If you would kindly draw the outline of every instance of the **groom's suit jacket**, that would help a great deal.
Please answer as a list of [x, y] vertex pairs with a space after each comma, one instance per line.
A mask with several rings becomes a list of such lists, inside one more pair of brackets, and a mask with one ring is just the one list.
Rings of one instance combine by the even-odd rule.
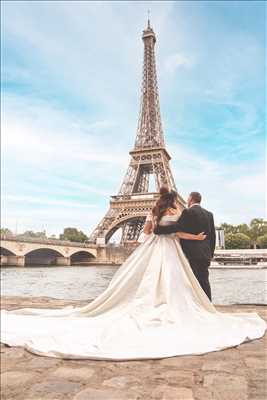
[[189, 260], [204, 261], [210, 262], [214, 254], [216, 237], [213, 214], [200, 206], [201, 205], [196, 204], [187, 209], [184, 209], [180, 217], [176, 223], [168, 226], [162, 226], [158, 225], [154, 230], [154, 233], [159, 234], [168, 234], [178, 232], [184, 232], [193, 234], [197, 234], [204, 231], [207, 236], [203, 241], [190, 240], [180, 239], [181, 246], [185, 254]]

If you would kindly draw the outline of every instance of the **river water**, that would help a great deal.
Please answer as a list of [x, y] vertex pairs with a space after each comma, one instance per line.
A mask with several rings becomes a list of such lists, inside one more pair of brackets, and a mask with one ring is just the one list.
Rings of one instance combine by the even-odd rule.
[[[23, 268], [13, 267], [3, 267], [1, 270], [1, 294], [4, 296], [31, 296], [35, 297], [42, 296], [46, 296], [60, 299], [89, 300], [93, 299], [103, 291], [108, 285], [114, 273], [118, 267], [108, 266], [97, 266], [83, 267], [76, 266], [74, 267], [27, 267]], [[267, 270], [253, 268], [249, 269], [244, 267], [244, 269], [210, 269], [210, 278], [213, 300], [213, 304], [267, 304]]]

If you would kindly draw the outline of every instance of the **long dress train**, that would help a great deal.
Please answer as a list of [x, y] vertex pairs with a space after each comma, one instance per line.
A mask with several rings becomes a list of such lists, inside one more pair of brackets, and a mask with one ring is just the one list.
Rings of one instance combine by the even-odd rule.
[[[69, 306], [59, 309], [22, 308], [10, 311], [1, 310], [1, 341], [10, 346], [22, 346], [31, 352], [44, 356], [74, 359], [99, 359], [122, 360], [160, 358], [190, 354], [201, 354], [238, 345], [245, 341], [262, 337], [266, 329], [266, 322], [256, 313], [223, 313], [216, 310], [198, 283], [182, 250], [178, 239], [173, 234], [157, 236], [152, 233], [130, 256], [116, 272], [106, 290], [93, 301], [82, 307]], [[162, 224], [174, 223], [178, 216], [164, 216], [161, 221]]]

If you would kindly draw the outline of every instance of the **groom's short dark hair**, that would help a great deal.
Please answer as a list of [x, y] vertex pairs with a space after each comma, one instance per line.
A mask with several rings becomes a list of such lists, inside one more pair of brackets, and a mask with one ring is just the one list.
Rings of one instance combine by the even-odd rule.
[[198, 192], [191, 192], [190, 195], [193, 201], [193, 202], [198, 203], [200, 203], [202, 198], [200, 193]]

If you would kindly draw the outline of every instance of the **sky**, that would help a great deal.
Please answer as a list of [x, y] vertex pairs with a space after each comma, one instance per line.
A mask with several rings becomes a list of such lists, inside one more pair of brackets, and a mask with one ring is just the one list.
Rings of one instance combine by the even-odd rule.
[[186, 199], [190, 191], [202, 192], [204, 206], [214, 213], [215, 223], [249, 223], [253, 217], [266, 218], [266, 179], [265, 88], [266, 82], [265, 45], [265, 2], [227, 1], [128, 2], [58, 1], [9, 1], [1, 3], [2, 80], [1, 93], [2, 100], [1, 159], [2, 226], [17, 232], [46, 230], [49, 235], [62, 233], [65, 227], [75, 227], [88, 235], [108, 210], [110, 195], [117, 194], [129, 162], [129, 152], [134, 146], [139, 108], [143, 57], [142, 31], [147, 23], [147, 10], [150, 10], [151, 25], [156, 35], [156, 57], [161, 113], [166, 146], [172, 158], [171, 167], [179, 193]]

